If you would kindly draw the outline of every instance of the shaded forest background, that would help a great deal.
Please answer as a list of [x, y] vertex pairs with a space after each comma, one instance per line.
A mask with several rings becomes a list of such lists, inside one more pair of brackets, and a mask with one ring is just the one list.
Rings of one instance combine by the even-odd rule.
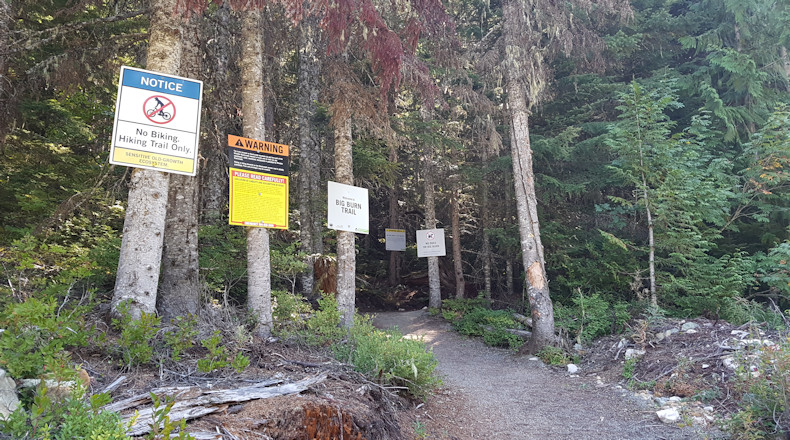
[[[591, 298], [606, 311], [642, 311], [651, 300], [649, 230], [653, 231], [657, 304], [673, 316], [708, 316], [741, 322], [756, 318], [780, 324], [781, 312], [790, 306], [789, 238], [790, 94], [790, 8], [785, 2], [762, 0], [634, 0], [625, 13], [600, 13], [595, 5], [548, 8], [541, 2], [526, 2], [526, 9], [542, 24], [541, 43], [529, 49], [546, 74], [528, 76], [543, 92], [531, 98], [531, 142], [546, 267], [559, 326], [571, 327]], [[317, 262], [331, 261], [337, 235], [324, 227], [326, 181], [334, 179], [331, 103], [339, 96], [353, 96], [354, 123], [353, 160], [355, 185], [370, 189], [370, 234], [357, 237], [357, 304], [380, 304], [399, 292], [419, 291], [417, 305], [427, 305], [427, 271], [413, 244], [414, 231], [427, 225], [425, 178], [436, 183], [436, 224], [447, 229], [448, 255], [440, 263], [443, 297], [482, 297], [523, 309], [524, 275], [521, 262], [505, 90], [502, 33], [503, 5], [496, 1], [452, 1], [445, 5], [455, 27], [452, 38], [432, 38], [428, 31], [421, 40], [398, 42], [416, 48], [415, 57], [404, 56], [396, 76], [380, 75], [387, 69], [352, 49], [340, 57], [327, 50], [326, 30], [308, 19], [293, 25], [294, 12], [272, 3], [263, 10], [266, 140], [292, 145], [290, 230], [272, 232], [272, 284], [277, 292], [298, 291], [315, 300], [317, 288], [303, 275]], [[130, 170], [107, 164], [120, 65], [144, 66], [149, 24], [144, 1], [2, 1], [0, 11], [0, 292], [5, 307], [32, 298], [107, 302], [113, 293]], [[199, 180], [199, 272], [195, 278], [203, 304], [240, 305], [246, 301], [245, 231], [227, 225], [227, 134], [241, 134], [240, 13], [222, 4], [213, 4], [185, 21], [185, 35], [196, 52], [189, 76], [204, 81]], [[408, 37], [413, 13], [407, 4], [393, 2], [376, 5], [392, 31]], [[317, 83], [305, 87], [300, 74], [308, 26], [312, 26]], [[405, 228], [410, 245], [402, 255], [391, 256], [383, 246], [384, 228]], [[313, 131], [305, 136], [299, 102], [314, 102]], [[560, 30], [546, 15], [570, 16], [570, 26]], [[304, 156], [306, 137], [314, 142], [316, 157]], [[361, 34], [359, 48], [369, 39]]]

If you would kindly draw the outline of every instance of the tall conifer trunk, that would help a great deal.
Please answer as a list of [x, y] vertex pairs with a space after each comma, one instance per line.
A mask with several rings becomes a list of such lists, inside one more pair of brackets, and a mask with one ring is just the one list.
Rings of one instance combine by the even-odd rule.
[[[299, 125], [300, 146], [299, 151], [300, 160], [299, 179], [299, 204], [301, 224], [300, 231], [302, 250], [309, 254], [323, 254], [322, 236], [321, 195], [324, 190], [320, 187], [321, 145], [314, 121], [317, 106], [319, 87], [319, 78], [321, 66], [318, 56], [318, 49], [320, 38], [317, 18], [309, 15], [299, 25], [300, 37], [298, 89], [299, 97], [297, 114]], [[310, 296], [314, 289], [314, 273], [312, 259], [308, 259], [308, 269], [301, 279], [303, 293]]]
[[[170, 182], [162, 261], [162, 270], [157, 309], [161, 317], [166, 320], [179, 316], [196, 313], [198, 309], [200, 288], [199, 279], [198, 244], [199, 190], [199, 177], [176, 174], [170, 174]], [[199, 49], [199, 16], [194, 16], [183, 25], [181, 76], [189, 78], [196, 78], [200, 77], [202, 55]]]
[[486, 173], [489, 161], [488, 156], [488, 149], [484, 147], [482, 155], [482, 167], [484, 171], [481, 186], [481, 203], [480, 207], [481, 213], [481, 226], [482, 234], [481, 257], [483, 264], [483, 268], [485, 297], [489, 302], [492, 298], [491, 255], [490, 240], [489, 242], [488, 230], [490, 226], [489, 201], [489, 189], [487, 173]]
[[[400, 209], [398, 201], [399, 193], [397, 189], [398, 184], [394, 182], [388, 190], [389, 206], [388, 204], [389, 223], [389, 227], [397, 229], [401, 228], [400, 219]], [[401, 253], [398, 251], [389, 251], [389, 263], [388, 282], [389, 286], [395, 286], [400, 283], [401, 271]], [[390, 141], [389, 148], [389, 162], [393, 164], [398, 164], [398, 158], [397, 149], [394, 143]]]
[[452, 184], [451, 212], [452, 246], [456, 292], [456, 298], [460, 299], [465, 297], [465, 281], [463, 271], [463, 265], [461, 243], [460, 216], [460, 185], [458, 179], [461, 177], [457, 175]]
[[533, 335], [529, 342], [520, 350], [533, 353], [544, 347], [555, 343], [553, 309], [544, 264], [543, 252], [540, 234], [532, 162], [532, 153], [529, 136], [527, 99], [524, 78], [526, 74], [522, 65], [517, 58], [519, 51], [517, 36], [526, 30], [522, 28], [524, 13], [520, 0], [505, 0], [503, 7], [504, 21], [505, 54], [507, 103], [512, 125], [511, 141], [515, 194], [523, 263], [526, 274], [527, 292], [533, 323]]
[[[139, 319], [142, 312], [153, 314], [156, 310], [156, 301], [161, 261], [169, 187], [169, 175], [159, 171], [140, 169], [135, 169], [132, 174], [129, 192], [116, 280], [112, 304], [115, 312], [119, 303], [129, 301], [129, 311], [134, 319]], [[181, 16], [175, 14], [177, 0], [151, 1], [152, 11], [146, 69], [167, 74], [178, 74], [181, 57]]]
[[[245, 12], [242, 27], [242, 52], [241, 57], [243, 132], [245, 137], [265, 140], [265, 129], [263, 93], [263, 71], [261, 17], [261, 10], [253, 9]], [[255, 332], [259, 337], [269, 337], [272, 327], [271, 282], [269, 231], [265, 228], [255, 228], [249, 227], [247, 231], [248, 306], [257, 317], [257, 326]]]
[[[7, 76], [8, 68], [8, 56], [4, 53], [0, 53], [0, 154], [4, 154], [5, 150], [5, 135], [8, 128], [11, 118], [9, 90], [9, 80]], [[10, 0], [0, 0], [0, 47], [11, 48], [11, 31], [10, 27], [12, 22], [10, 4]]]
[[[341, 314], [341, 324], [348, 329], [354, 325], [355, 300], [355, 233], [346, 231], [337, 231], [337, 295], [338, 307]], [[344, 104], [342, 109], [334, 116], [335, 180], [339, 183], [350, 185], [354, 184], [352, 153], [352, 124], [350, 110]]]

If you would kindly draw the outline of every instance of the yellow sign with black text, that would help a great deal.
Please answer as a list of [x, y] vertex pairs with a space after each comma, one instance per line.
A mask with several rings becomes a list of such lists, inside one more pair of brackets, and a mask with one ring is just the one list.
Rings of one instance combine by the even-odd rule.
[[235, 168], [229, 168], [230, 184], [230, 201], [229, 224], [234, 225], [280, 229], [288, 229], [289, 183], [288, 176], [261, 173]]

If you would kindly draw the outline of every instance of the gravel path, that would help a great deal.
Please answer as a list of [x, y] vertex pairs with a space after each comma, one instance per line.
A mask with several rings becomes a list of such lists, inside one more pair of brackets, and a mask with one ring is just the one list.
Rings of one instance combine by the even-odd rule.
[[542, 362], [521, 356], [517, 356], [506, 350], [485, 346], [480, 340], [466, 338], [455, 333], [445, 321], [429, 316], [424, 310], [409, 312], [391, 312], [378, 314], [373, 322], [380, 328], [398, 327], [405, 335], [422, 336], [439, 361], [438, 372], [443, 378], [445, 388], [427, 402], [427, 419], [432, 431], [427, 438], [506, 440], [555, 439], [695, 439], [708, 437], [689, 428], [682, 429], [662, 424], [655, 415], [655, 409], [626, 396], [612, 385], [597, 386], [594, 378], [574, 378], [546, 367]]

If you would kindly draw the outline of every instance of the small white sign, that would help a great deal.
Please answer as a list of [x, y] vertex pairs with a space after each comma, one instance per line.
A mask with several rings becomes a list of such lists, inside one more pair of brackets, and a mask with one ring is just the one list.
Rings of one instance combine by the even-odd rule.
[[406, 231], [403, 229], [385, 229], [385, 243], [387, 251], [405, 251], [406, 247]]
[[446, 251], [444, 235], [444, 229], [429, 229], [427, 230], [419, 230], [416, 232], [418, 257], [444, 256], [446, 255]]
[[369, 220], [368, 189], [361, 188], [330, 181], [328, 181], [328, 217], [327, 222], [330, 229], [369, 234]]

